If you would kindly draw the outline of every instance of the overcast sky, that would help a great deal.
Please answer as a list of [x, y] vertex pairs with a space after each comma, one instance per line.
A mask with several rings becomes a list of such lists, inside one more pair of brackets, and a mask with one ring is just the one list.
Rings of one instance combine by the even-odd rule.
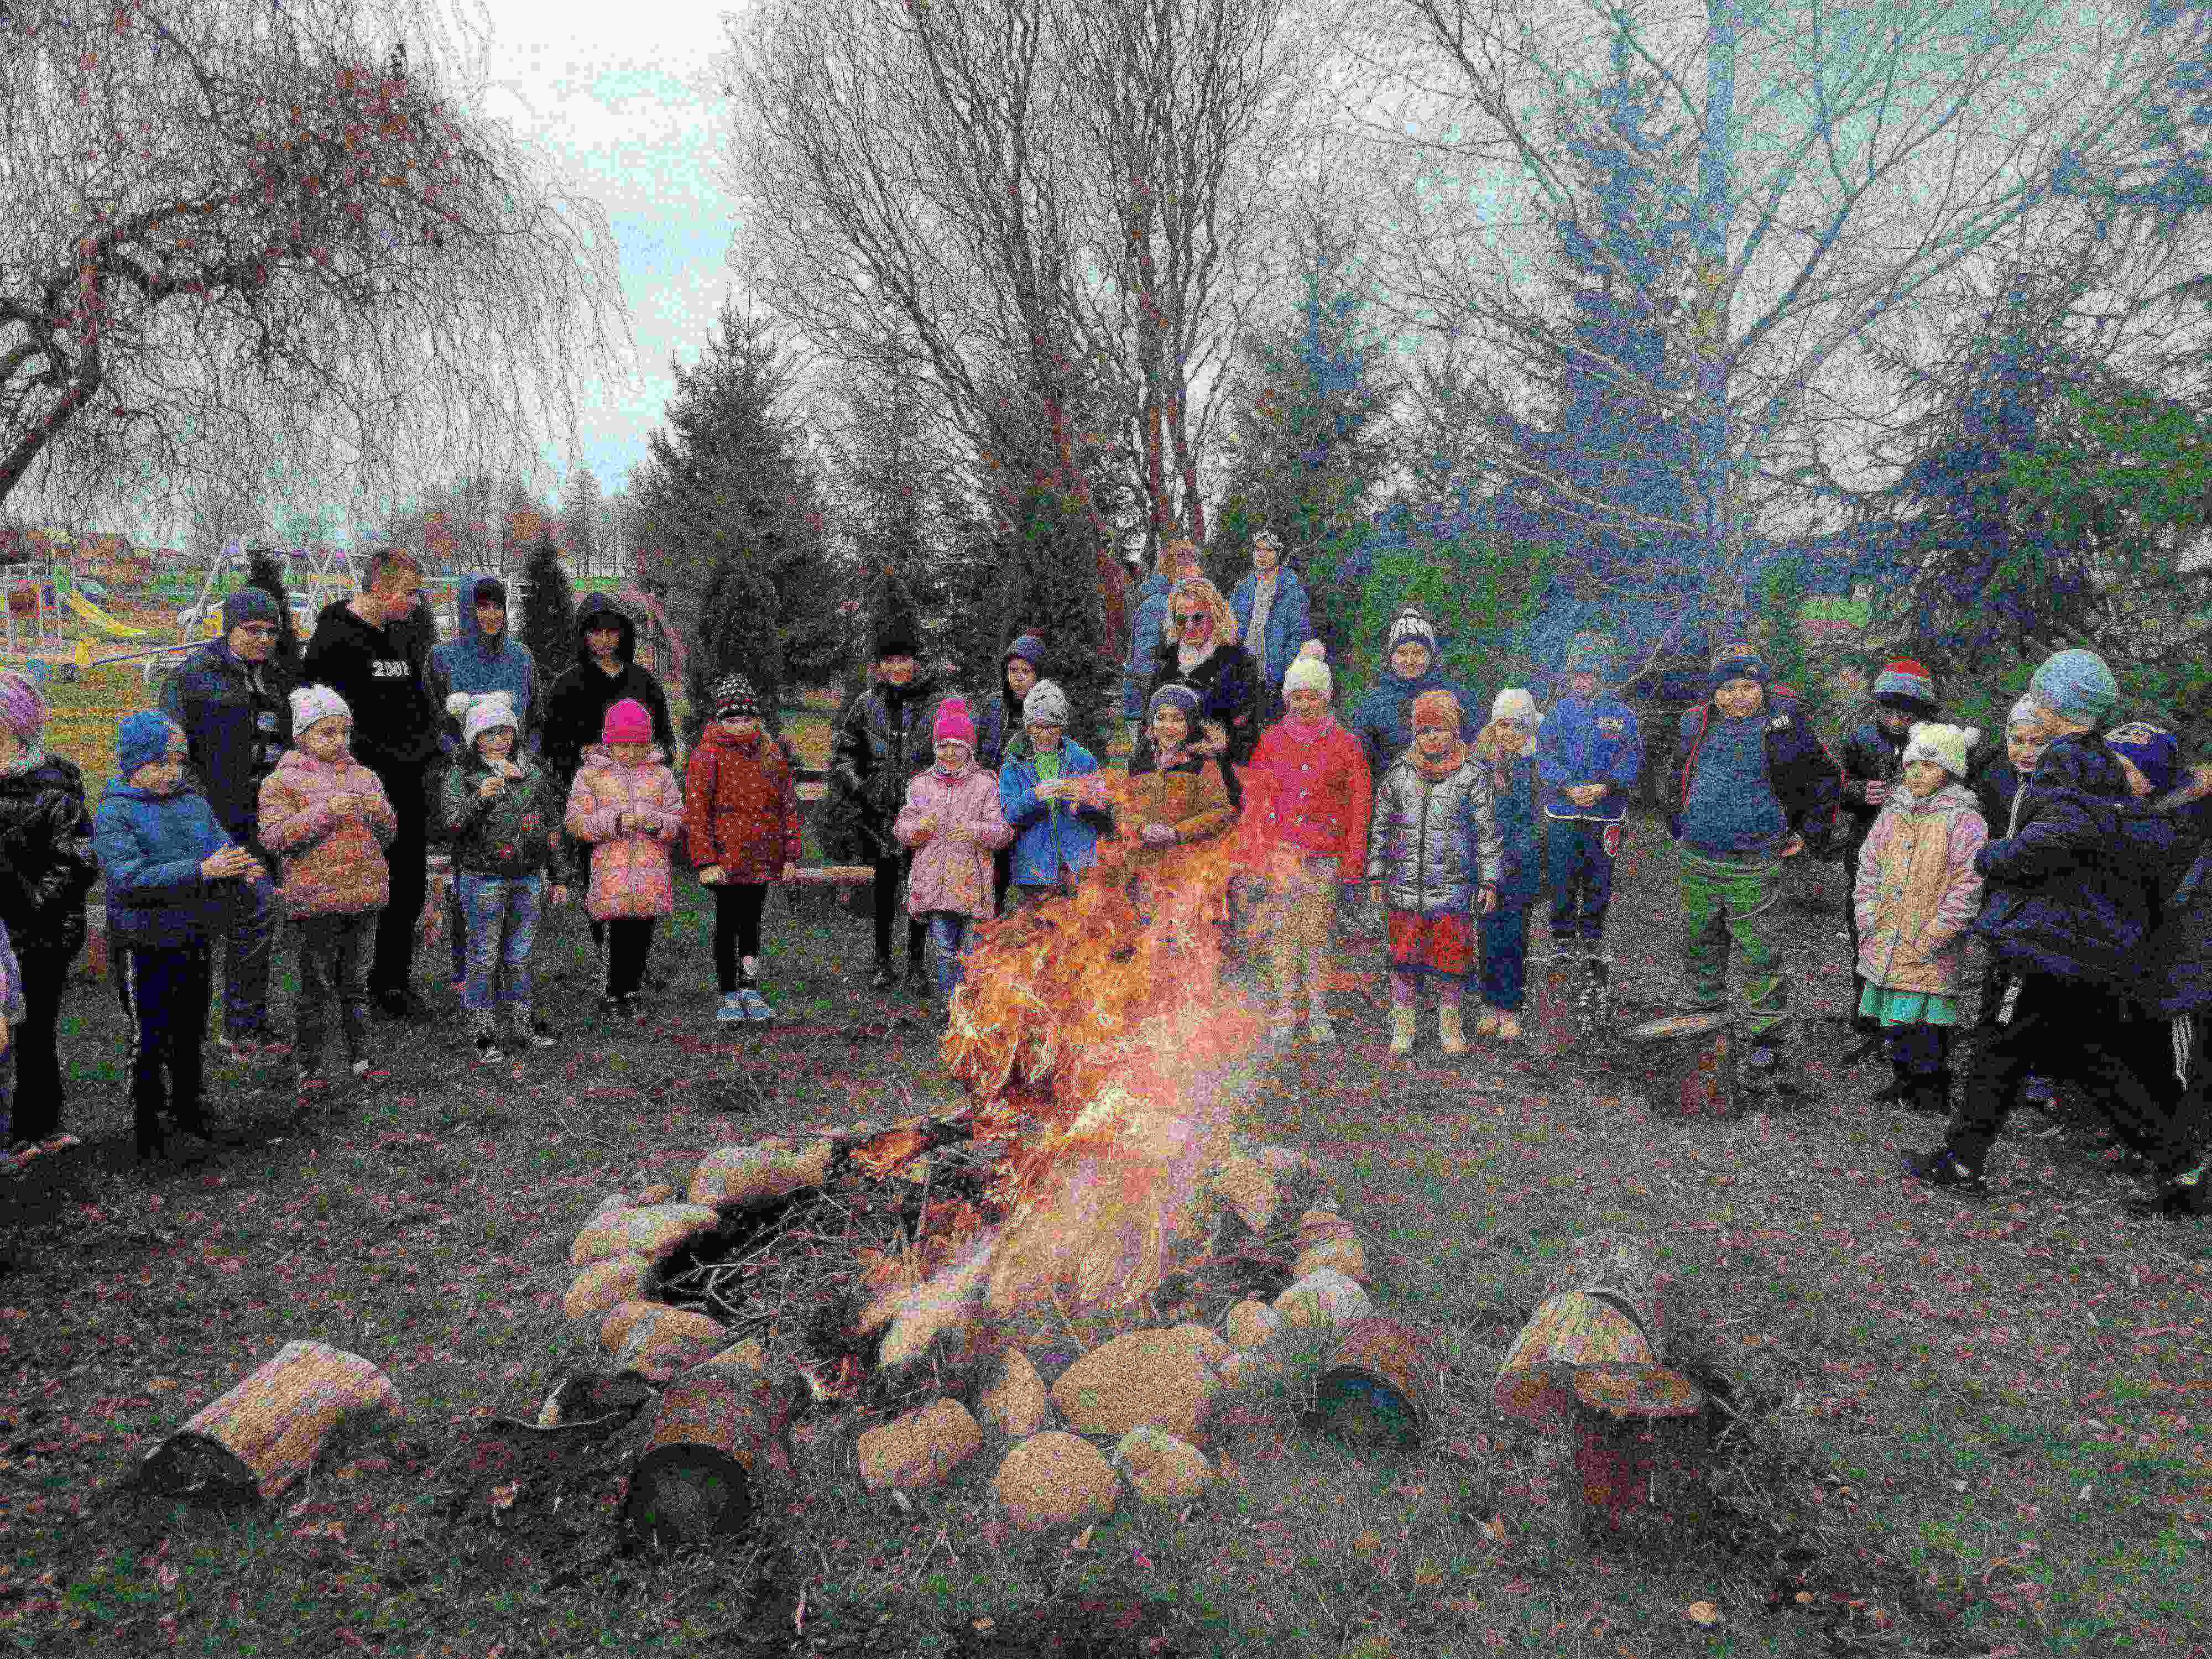
[[672, 352], [693, 361], [737, 278], [727, 261], [735, 207], [717, 179], [723, 108], [714, 87], [710, 60], [724, 48], [724, 6], [710, 3], [580, 4], [574, 0], [483, 0], [491, 27], [486, 110], [547, 156], [562, 192], [594, 198], [608, 214], [617, 245], [623, 289], [634, 337], [635, 380], [628, 386], [587, 385], [580, 400], [580, 454], [547, 453], [555, 483], [580, 461], [610, 493], [624, 486], [673, 387], [668, 368]]

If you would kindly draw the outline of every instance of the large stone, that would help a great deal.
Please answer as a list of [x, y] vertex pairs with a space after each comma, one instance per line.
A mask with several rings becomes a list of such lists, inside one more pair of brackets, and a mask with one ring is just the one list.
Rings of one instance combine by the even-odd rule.
[[1052, 1388], [1052, 1398], [1064, 1420], [1080, 1433], [1121, 1435], [1139, 1425], [1151, 1425], [1184, 1438], [1195, 1438], [1205, 1404], [1223, 1384], [1219, 1368], [1230, 1348], [1218, 1334], [1202, 1325], [1188, 1324], [1127, 1333], [1075, 1361]]
[[1355, 1236], [1355, 1230], [1351, 1221], [1338, 1212], [1326, 1209], [1310, 1209], [1303, 1212], [1297, 1224], [1297, 1242], [1301, 1249], [1307, 1249], [1332, 1237]]
[[1348, 1231], [1330, 1234], [1302, 1249], [1294, 1260], [1290, 1271], [1294, 1282], [1319, 1269], [1332, 1269], [1364, 1285], [1370, 1279], [1364, 1248], [1358, 1238]]
[[865, 1486], [871, 1491], [890, 1487], [910, 1491], [929, 1490], [944, 1484], [957, 1468], [981, 1449], [982, 1435], [967, 1408], [955, 1400], [943, 1399], [859, 1436], [857, 1449], [860, 1470]]
[[1188, 1443], [1150, 1426], [1130, 1430], [1117, 1444], [1110, 1462], [1145, 1501], [1166, 1504], [1180, 1502], [1200, 1496], [1214, 1478], [1214, 1471], [1204, 1455]]
[[1231, 1307], [1225, 1322], [1227, 1339], [1237, 1349], [1255, 1349], [1272, 1340], [1283, 1324], [1282, 1316], [1264, 1303], [1247, 1298]]
[[1019, 1529], [1028, 1531], [1058, 1527], [1079, 1527], [1111, 1516], [1118, 1497], [1118, 1481], [1112, 1466], [1093, 1445], [1076, 1434], [1049, 1430], [1012, 1447], [992, 1480], [989, 1491]]
[[812, 1140], [801, 1149], [778, 1139], [770, 1139], [746, 1146], [719, 1148], [700, 1162], [690, 1180], [686, 1195], [692, 1203], [728, 1207], [770, 1200], [822, 1184], [828, 1177], [835, 1146], [827, 1139]]
[[1291, 1328], [1348, 1325], [1372, 1312], [1371, 1302], [1357, 1282], [1334, 1269], [1322, 1268], [1297, 1279], [1277, 1297], [1273, 1306]]
[[609, 1211], [593, 1219], [579, 1233], [571, 1250], [571, 1265], [580, 1267], [615, 1255], [636, 1253], [657, 1262], [720, 1225], [720, 1218], [714, 1209], [695, 1204], [668, 1204]]
[[1242, 1155], [1232, 1154], [1223, 1159], [1211, 1183], [1211, 1191], [1243, 1221], [1254, 1233], [1264, 1232], [1273, 1218], [1279, 1200], [1275, 1182], [1256, 1160]]
[[617, 1304], [601, 1324], [600, 1339], [603, 1348], [611, 1355], [616, 1368], [655, 1382], [665, 1382], [680, 1371], [708, 1359], [727, 1345], [728, 1331], [708, 1316], [653, 1302], [634, 1301]]
[[1010, 1440], [1024, 1440], [1049, 1427], [1054, 1417], [1051, 1399], [1034, 1364], [1024, 1352], [1015, 1348], [1006, 1355], [996, 1379], [979, 1395], [977, 1404], [983, 1424]]
[[714, 1354], [708, 1363], [719, 1366], [743, 1366], [764, 1373], [769, 1370], [765, 1346], [759, 1338], [747, 1338]]
[[651, 1206], [672, 1200], [676, 1197], [674, 1186], [666, 1182], [658, 1182], [642, 1188], [637, 1196], [636, 1201], [639, 1206]]
[[564, 1310], [570, 1319], [596, 1318], [624, 1301], [649, 1299], [654, 1291], [656, 1274], [653, 1262], [642, 1255], [626, 1254], [603, 1258], [580, 1271], [564, 1300]]

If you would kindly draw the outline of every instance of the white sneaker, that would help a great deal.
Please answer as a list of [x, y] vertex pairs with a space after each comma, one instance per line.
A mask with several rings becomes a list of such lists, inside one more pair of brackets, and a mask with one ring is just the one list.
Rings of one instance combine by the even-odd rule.
[[717, 1023], [742, 1023], [749, 1018], [740, 992], [733, 991], [721, 994], [716, 1014]]
[[501, 1063], [506, 1057], [499, 1047], [494, 1035], [489, 1032], [483, 1032], [477, 1036], [474, 1045], [477, 1063], [487, 1066]]

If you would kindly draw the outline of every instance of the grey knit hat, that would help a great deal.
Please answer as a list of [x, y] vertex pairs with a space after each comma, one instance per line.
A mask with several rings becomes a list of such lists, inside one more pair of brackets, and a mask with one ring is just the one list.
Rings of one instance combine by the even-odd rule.
[[1031, 689], [1024, 699], [1023, 708], [1024, 724], [1045, 723], [1066, 726], [1069, 715], [1069, 702], [1066, 695], [1057, 684], [1049, 680], [1042, 680]]

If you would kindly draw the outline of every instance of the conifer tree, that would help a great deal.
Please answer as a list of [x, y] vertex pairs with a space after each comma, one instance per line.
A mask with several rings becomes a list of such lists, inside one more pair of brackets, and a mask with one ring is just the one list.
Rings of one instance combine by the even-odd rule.
[[569, 575], [550, 533], [541, 533], [530, 547], [520, 576], [522, 588], [518, 631], [522, 643], [532, 652], [542, 683], [548, 685], [574, 665], [576, 657], [575, 601]]

